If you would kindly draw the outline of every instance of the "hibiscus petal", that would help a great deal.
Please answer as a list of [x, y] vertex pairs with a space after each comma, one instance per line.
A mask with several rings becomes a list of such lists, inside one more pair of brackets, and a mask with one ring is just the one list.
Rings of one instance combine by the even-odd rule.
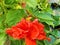
[[12, 36], [12, 32], [10, 28], [9, 27], [6, 31], [6, 33], [10, 35], [11, 36]]
[[37, 38], [39, 40], [46, 40], [46, 35], [44, 35], [40, 34]]
[[38, 27], [40, 31], [44, 31], [44, 25], [43, 24], [38, 22], [38, 19], [35, 19], [32, 23]]
[[24, 30], [27, 30], [28, 26], [28, 22], [24, 19], [22, 19], [18, 24], [17, 22], [16, 26]]
[[36, 45], [36, 40], [32, 40], [27, 37], [25, 39], [26, 45]]
[[32, 39], [36, 39], [39, 34], [39, 30], [37, 26], [33, 24], [32, 24], [30, 32], [30, 38]]

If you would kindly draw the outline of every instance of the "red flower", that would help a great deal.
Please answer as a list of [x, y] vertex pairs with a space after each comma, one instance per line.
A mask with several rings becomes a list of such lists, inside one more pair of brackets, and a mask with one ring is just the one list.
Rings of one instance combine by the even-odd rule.
[[49, 40], [50, 40], [50, 39], [46, 37], [46, 33], [44, 31], [44, 25], [43, 24], [38, 22], [38, 19], [36, 19], [32, 22], [33, 21], [28, 21], [24, 19], [22, 19], [18, 24], [17, 22], [16, 26], [14, 26], [9, 29], [7, 29], [6, 33], [16, 39], [23, 39], [24, 37], [26, 44], [27, 45], [36, 45], [36, 39], [41, 40], [47, 40], [45, 39]]

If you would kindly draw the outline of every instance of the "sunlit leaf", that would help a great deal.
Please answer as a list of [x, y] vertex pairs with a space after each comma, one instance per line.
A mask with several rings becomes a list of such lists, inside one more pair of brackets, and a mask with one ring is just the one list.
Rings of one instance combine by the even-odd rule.
[[22, 9], [20, 10], [11, 10], [6, 14], [6, 18], [5, 23], [9, 24], [7, 25], [10, 26], [14, 25], [18, 22], [23, 18], [27, 15], [26, 14], [24, 10]]

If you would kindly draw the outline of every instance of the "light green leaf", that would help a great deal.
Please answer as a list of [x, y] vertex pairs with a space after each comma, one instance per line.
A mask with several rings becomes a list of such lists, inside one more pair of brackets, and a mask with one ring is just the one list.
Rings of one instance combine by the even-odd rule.
[[49, 25], [52, 25], [54, 28], [54, 24], [53, 21], [49, 20], [44, 21]]
[[6, 13], [6, 18], [5, 23], [9, 24], [7, 25], [10, 26], [14, 25], [18, 22], [23, 18], [27, 15], [26, 14], [24, 10], [22, 9], [20, 10], [12, 10], [8, 11], [7, 15]]
[[52, 25], [54, 28], [54, 24], [52, 20], [47, 20], [39, 18], [38, 19], [42, 22], [44, 22], [48, 24], [48, 25]]
[[54, 20], [52, 16], [49, 12], [42, 12], [44, 11], [40, 12], [36, 10], [38, 9], [34, 9], [30, 8], [29, 10], [32, 15], [37, 18], [42, 22], [44, 22], [48, 24], [49, 25], [50, 25], [54, 26], [53, 22], [54, 24]]
[[0, 45], [4, 45], [4, 44], [6, 40], [6, 35], [4, 33], [0, 33]]
[[38, 18], [40, 18], [46, 20], [50, 20], [54, 21], [53, 17], [52, 16], [49, 12], [45, 12], [43, 11], [41, 12], [37, 11], [36, 7], [35, 9], [29, 8], [30, 13], [32, 13], [32, 15]]
[[29, 6], [33, 8], [35, 8], [37, 4], [37, 0], [26, 0], [28, 6]]
[[34, 15], [39, 18], [46, 20], [55, 20], [50, 16], [52, 15], [47, 12], [43, 13], [35, 12]]

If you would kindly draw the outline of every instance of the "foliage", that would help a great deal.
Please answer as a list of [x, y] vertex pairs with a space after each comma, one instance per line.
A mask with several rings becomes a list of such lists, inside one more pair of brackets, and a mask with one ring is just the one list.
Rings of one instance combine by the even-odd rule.
[[[22, 45], [23, 44], [24, 45], [25, 44], [23, 40], [14, 40], [14, 39], [10, 37], [5, 33], [6, 29], [7, 28], [11, 27], [11, 26], [16, 24], [18, 22], [23, 18], [25, 18], [29, 16], [32, 16], [32, 20], [36, 18], [38, 18], [39, 22], [43, 23], [45, 26], [45, 30], [47, 34], [47, 36], [51, 38], [51, 41], [49, 42], [46, 40], [42, 41], [38, 41], [37, 39], [37, 45], [59, 45], [60, 43], [60, 33], [59, 29], [55, 29], [55, 25], [56, 26], [60, 25], [60, 14], [58, 15], [59, 14], [54, 14], [52, 9], [51, 8], [49, 2], [48, 4], [48, 0], [0, 0], [0, 45]], [[7, 43], [9, 40], [9, 44]], [[7, 39], [8, 36], [8, 41]]]

